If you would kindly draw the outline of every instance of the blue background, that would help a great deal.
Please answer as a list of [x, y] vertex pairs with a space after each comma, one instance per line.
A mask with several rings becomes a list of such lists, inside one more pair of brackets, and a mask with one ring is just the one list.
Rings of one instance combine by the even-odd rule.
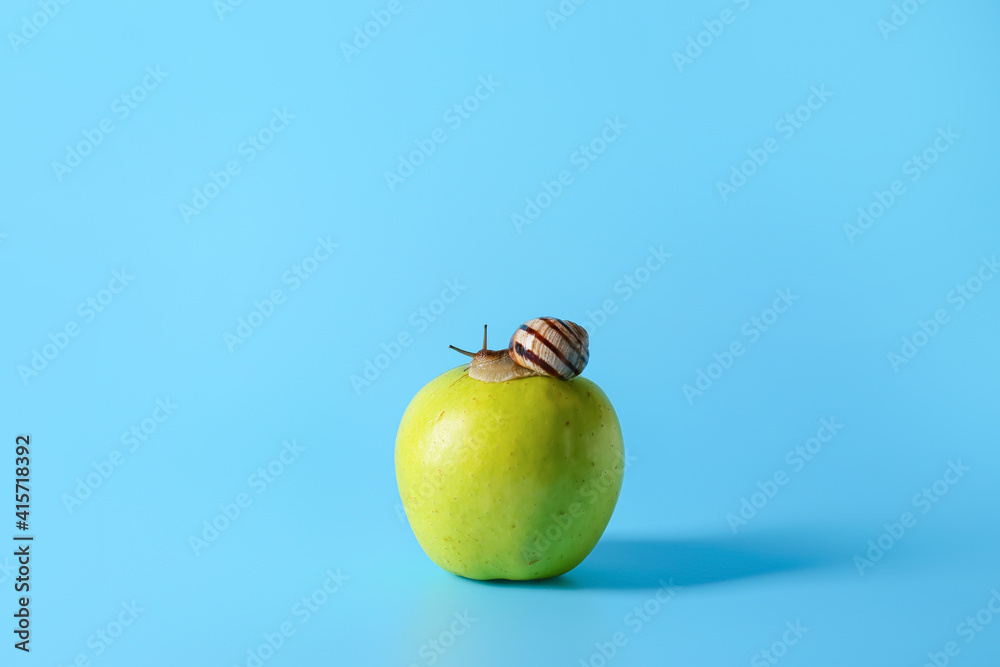
[[[771, 649], [784, 665], [922, 665], [953, 640], [955, 666], [993, 665], [1000, 650], [1000, 619], [960, 635], [963, 619], [986, 608], [1000, 582], [996, 502], [1000, 280], [976, 282], [998, 250], [998, 6], [985, 0], [909, 3], [891, 30], [892, 2], [586, 2], [560, 16], [557, 1], [461, 4], [360, 2], [220, 3], [49, 3], [15, 0], [2, 11], [4, 117], [0, 275], [6, 288], [0, 385], [6, 478], [13, 477], [14, 437], [32, 435], [32, 652], [12, 649], [13, 559], [0, 560], [3, 664], [252, 665], [266, 634], [294, 628], [265, 665], [762, 665]], [[592, 360], [585, 374], [602, 386], [618, 410], [631, 460], [615, 515], [592, 557], [561, 579], [531, 584], [477, 583], [448, 575], [424, 557], [400, 511], [393, 466], [394, 435], [401, 414], [419, 387], [462, 360], [446, 346], [476, 347], [483, 322], [499, 347], [520, 322], [541, 314], [573, 319], [590, 329]], [[785, 456], [815, 435], [823, 418], [844, 425], [801, 470]], [[896, 181], [906, 190], [861, 234], [844, 228]], [[780, 470], [788, 478], [743, 526], [726, 519]], [[905, 364], [889, 359], [940, 309], [947, 319]], [[438, 130], [434, 151], [392, 188], [385, 176]], [[227, 339], [275, 289], [283, 301], [245, 339]], [[301, 451], [266, 484], [258, 474], [293, 440]], [[389, 22], [355, 52], [344, 52], [374, 13]], [[572, 180], [553, 201], [538, 196], [564, 169]], [[767, 312], [780, 289], [797, 297], [776, 320]], [[880, 538], [892, 547], [869, 567], [857, 564]], [[529, 224], [515, 224], [528, 198], [546, 204]], [[725, 195], [719, 189], [735, 168], [754, 173]], [[914, 519], [899, 539], [882, 535], [906, 511]], [[318, 237], [338, 245], [328, 260], [312, 263]], [[626, 125], [609, 145], [596, 142], [608, 120]], [[83, 142], [84, 157], [69, 172], [55, 166]], [[652, 247], [671, 256], [657, 271], [644, 271]], [[450, 643], [454, 613], [477, 619]], [[668, 604], [655, 601], [661, 578], [678, 587]], [[609, 660], [599, 653], [618, 631], [627, 640]], [[115, 620], [132, 602], [143, 611], [124, 629]], [[231, 522], [221, 515], [240, 495], [250, 501]], [[938, 488], [951, 460], [969, 469]], [[329, 571], [346, 581], [330, 595], [321, 592]], [[146, 439], [133, 449], [123, 434], [146, 426]], [[273, 109], [294, 116], [272, 136]], [[791, 133], [779, 122], [790, 112], [806, 119]], [[914, 173], [912, 159], [927, 150], [934, 163]], [[297, 284], [289, 271], [303, 264], [316, 270]], [[158, 424], [157, 399], [178, 406]], [[808, 628], [793, 646], [785, 623]], [[769, 144], [766, 163], [740, 165]], [[646, 605], [647, 617], [637, 632], [633, 608]], [[723, 353], [736, 341], [745, 352], [729, 361]], [[5, 496], [3, 512], [13, 528], [13, 498]], [[454, 104], [476, 108], [456, 123]], [[450, 280], [459, 296], [438, 304]], [[946, 153], [931, 148], [951, 128]], [[324, 601], [305, 616], [303, 597]], [[250, 135], [272, 142], [251, 151]]]

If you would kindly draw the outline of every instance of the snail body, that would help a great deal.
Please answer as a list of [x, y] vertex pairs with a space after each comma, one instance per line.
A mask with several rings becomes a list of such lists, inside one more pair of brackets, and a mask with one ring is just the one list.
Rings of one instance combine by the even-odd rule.
[[531, 319], [519, 327], [512, 336], [506, 350], [488, 350], [485, 325], [483, 348], [475, 354], [450, 345], [455, 350], [472, 358], [469, 367], [469, 377], [486, 382], [500, 382], [539, 375], [568, 380], [581, 374], [589, 359], [589, 336], [583, 327], [570, 321], [549, 317]]

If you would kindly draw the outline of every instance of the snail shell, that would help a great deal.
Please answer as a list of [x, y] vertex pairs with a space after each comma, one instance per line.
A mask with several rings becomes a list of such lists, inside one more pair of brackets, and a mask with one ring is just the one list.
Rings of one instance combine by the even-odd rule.
[[511, 338], [508, 348], [509, 355], [517, 364], [535, 371], [539, 374], [565, 379], [570, 379], [581, 374], [589, 359], [589, 336], [584, 328], [572, 322], [549, 317], [533, 319], [521, 325]]
[[532, 319], [520, 326], [510, 339], [508, 349], [495, 351], [487, 349], [485, 326], [483, 348], [479, 352], [473, 353], [451, 346], [455, 350], [472, 358], [469, 367], [469, 377], [486, 382], [498, 382], [539, 375], [568, 380], [579, 375], [584, 369], [589, 359], [589, 336], [584, 328], [572, 322], [549, 317]]

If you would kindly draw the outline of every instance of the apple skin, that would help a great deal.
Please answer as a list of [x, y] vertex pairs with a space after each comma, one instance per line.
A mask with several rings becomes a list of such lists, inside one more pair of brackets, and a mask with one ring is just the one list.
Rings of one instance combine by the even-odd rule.
[[623, 482], [624, 448], [619, 421], [607, 396], [594, 382], [582, 377], [566, 380], [539, 376], [494, 383], [471, 379], [464, 365], [438, 376], [418, 392], [404, 413], [396, 438], [395, 459], [397, 481], [404, 509], [418, 541], [431, 560], [445, 570], [467, 578], [525, 580], [555, 577], [576, 567], [594, 548], [609, 522]]

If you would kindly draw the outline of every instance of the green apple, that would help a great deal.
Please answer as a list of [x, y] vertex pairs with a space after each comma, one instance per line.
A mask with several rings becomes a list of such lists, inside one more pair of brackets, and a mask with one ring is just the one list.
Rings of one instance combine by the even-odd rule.
[[582, 376], [568, 380], [539, 376], [487, 383], [469, 376], [468, 365], [446, 371], [421, 389], [409, 404], [399, 426], [395, 450], [396, 475], [403, 506], [417, 540], [432, 561], [444, 569], [467, 578], [527, 580], [558, 576], [577, 566], [594, 548], [611, 518], [623, 482], [624, 452], [620, 423], [608, 398], [596, 384]]

